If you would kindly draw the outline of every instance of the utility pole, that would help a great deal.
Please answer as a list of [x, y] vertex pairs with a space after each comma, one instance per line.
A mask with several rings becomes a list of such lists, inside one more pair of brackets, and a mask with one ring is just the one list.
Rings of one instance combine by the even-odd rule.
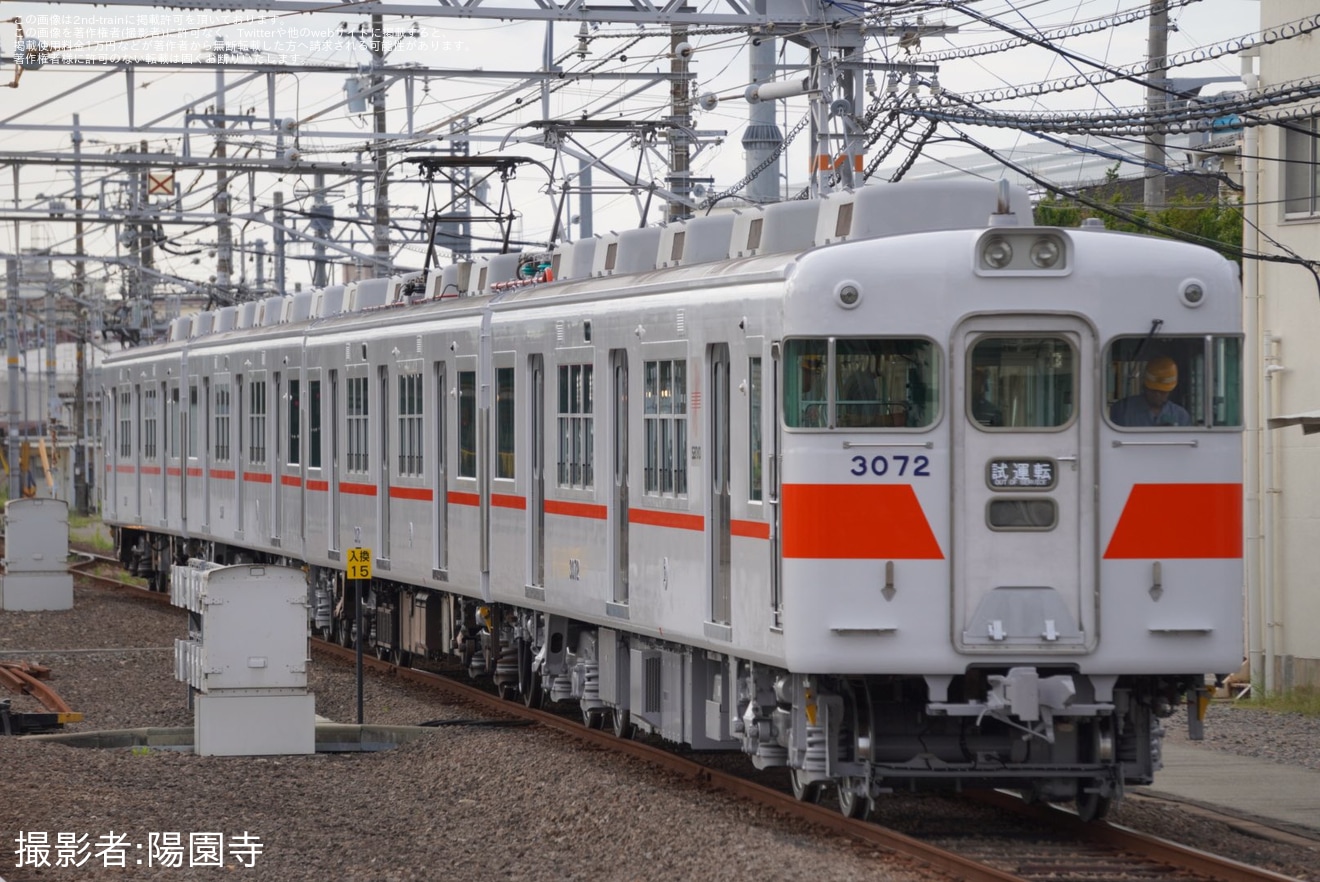
[[[742, 137], [747, 173], [751, 173], [764, 162], [769, 161], [769, 165], [748, 183], [745, 193], [748, 201], [755, 204], [764, 204], [778, 201], [780, 197], [781, 160], [776, 154], [782, 148], [783, 136], [776, 122], [777, 101], [760, 101], [749, 105], [748, 124]], [[776, 40], [767, 33], [761, 33], [749, 39], [749, 81], [758, 85], [775, 81]], [[767, 0], [755, 0], [755, 10], [764, 15]]]
[[[1167, 107], [1167, 60], [1168, 10], [1167, 0], [1150, 0], [1151, 13], [1149, 23], [1147, 75], [1147, 108], [1150, 119], [1154, 121]], [[1151, 213], [1162, 209], [1166, 202], [1166, 166], [1165, 135], [1149, 132], [1145, 149], [1144, 208]]]
[[[683, 198], [690, 198], [692, 186], [690, 167], [690, 134], [693, 123], [691, 112], [691, 88], [690, 59], [693, 47], [687, 42], [688, 32], [687, 27], [673, 27], [671, 31], [671, 74], [671, 112], [668, 129], [669, 149], [669, 167], [668, 184], [671, 192]], [[671, 201], [668, 205], [666, 220], [673, 221], [691, 216], [691, 209], [683, 202]]]
[[372, 145], [375, 162], [374, 274], [378, 279], [388, 276], [391, 264], [389, 199], [388, 194], [388, 153], [384, 139], [386, 132], [386, 100], [383, 74], [384, 60], [384, 33], [383, 16], [374, 14], [371, 18], [370, 51], [371, 55], [371, 83], [375, 138]]
[[[86, 304], [85, 267], [82, 258], [85, 253], [82, 178], [81, 162], [77, 161], [74, 167], [75, 197], [75, 260], [73, 270], [73, 296], [75, 317], [76, 372], [73, 408], [73, 422], [74, 444], [73, 449], [74, 501], [76, 512], [85, 516], [89, 514], [87, 470], [88, 466], [86, 432], [85, 394], [86, 388]], [[82, 138], [79, 114], [73, 115], [73, 144], [75, 157], [80, 159]]]
[[[220, 306], [229, 301], [231, 288], [233, 236], [230, 220], [231, 208], [228, 187], [228, 172], [220, 167], [217, 171], [217, 187], [215, 201], [215, 210], [217, 217], [216, 275], [214, 289], [220, 300]], [[226, 53], [223, 37], [217, 37], [215, 46], [216, 64], [216, 100], [213, 124], [215, 135], [215, 156], [223, 161], [227, 156], [226, 131], [227, 127], [224, 66]]]
[[19, 355], [17, 329], [18, 324], [19, 280], [19, 264], [17, 258], [9, 258], [6, 262], [7, 285], [5, 330], [7, 361], [8, 400], [7, 404], [8, 416], [7, 422], [8, 434], [7, 459], [9, 465], [8, 498], [14, 500], [21, 498], [21, 478], [19, 466], [20, 448], [18, 431], [19, 395]]

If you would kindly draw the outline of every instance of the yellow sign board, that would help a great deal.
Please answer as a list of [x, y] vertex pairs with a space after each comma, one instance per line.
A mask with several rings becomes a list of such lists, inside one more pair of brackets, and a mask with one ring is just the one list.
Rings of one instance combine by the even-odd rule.
[[360, 547], [348, 548], [346, 577], [350, 580], [368, 580], [372, 578], [372, 552], [370, 548]]

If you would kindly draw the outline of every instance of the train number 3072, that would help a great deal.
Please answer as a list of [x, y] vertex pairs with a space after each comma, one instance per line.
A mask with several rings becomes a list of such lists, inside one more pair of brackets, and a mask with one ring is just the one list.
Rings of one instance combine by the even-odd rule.
[[849, 472], [855, 476], [864, 476], [869, 474], [879, 477], [889, 475], [891, 470], [896, 477], [930, 477], [928, 456], [888, 455], [881, 454], [870, 457], [857, 455], [850, 458], [853, 465]]

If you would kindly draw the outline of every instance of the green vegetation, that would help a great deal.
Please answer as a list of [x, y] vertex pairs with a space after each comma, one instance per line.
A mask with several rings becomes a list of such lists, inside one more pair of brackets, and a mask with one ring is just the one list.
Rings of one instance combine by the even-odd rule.
[[1320, 716], [1320, 689], [1309, 687], [1301, 687], [1281, 693], [1259, 696], [1253, 692], [1252, 696], [1238, 703], [1238, 706], [1282, 712], [1302, 714], [1308, 716]]
[[1243, 217], [1239, 204], [1222, 199], [1215, 200], [1207, 197], [1178, 195], [1171, 198], [1168, 207], [1152, 214], [1143, 208], [1125, 209], [1118, 191], [1107, 199], [1098, 196], [1094, 201], [1106, 203], [1133, 220], [1125, 220], [1121, 217], [1070, 199], [1062, 199], [1051, 194], [1040, 201], [1035, 208], [1035, 220], [1040, 225], [1078, 227], [1086, 218], [1099, 217], [1110, 230], [1187, 239], [1191, 237], [1210, 243], [1221, 243], [1220, 251], [1230, 258], [1239, 258], [1242, 243]]

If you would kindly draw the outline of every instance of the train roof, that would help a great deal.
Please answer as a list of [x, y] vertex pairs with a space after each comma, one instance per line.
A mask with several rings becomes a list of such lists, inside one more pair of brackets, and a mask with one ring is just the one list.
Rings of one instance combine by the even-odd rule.
[[997, 214], [1001, 219], [1012, 215], [1030, 224], [1031, 206], [1026, 190], [1004, 183], [970, 179], [958, 181], [924, 181], [874, 185], [811, 199], [747, 207], [673, 223], [599, 235], [544, 251], [493, 255], [424, 272], [365, 280], [230, 306], [174, 319], [164, 350], [201, 342], [283, 336], [298, 325], [307, 329], [336, 326], [340, 317], [361, 319], [374, 312], [387, 321], [397, 320], [397, 309], [443, 304], [445, 309], [484, 309], [492, 299], [511, 304], [533, 299], [590, 297], [604, 290], [618, 290], [621, 276], [628, 276], [627, 289], [640, 294], [648, 290], [708, 286], [717, 278], [734, 285], [783, 278], [800, 255], [826, 245], [937, 230], [984, 229]]

